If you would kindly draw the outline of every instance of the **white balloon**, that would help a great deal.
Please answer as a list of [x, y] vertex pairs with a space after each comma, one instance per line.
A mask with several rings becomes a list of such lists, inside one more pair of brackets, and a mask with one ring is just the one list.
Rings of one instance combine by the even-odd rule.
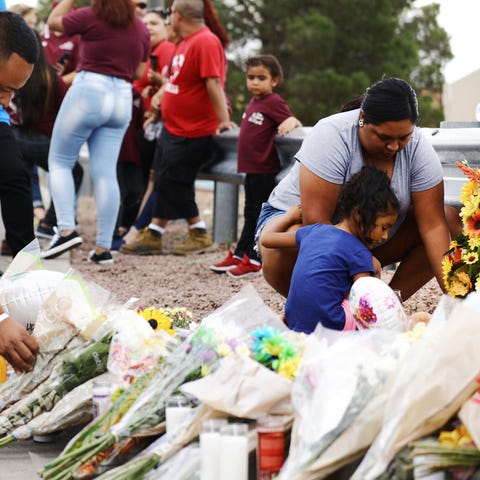
[[64, 274], [56, 271], [42, 270], [34, 270], [15, 275], [7, 279], [0, 280], [0, 305], [5, 312], [14, 320], [25, 327], [27, 330], [32, 331], [39, 311], [41, 306], [64, 277]]
[[408, 323], [407, 316], [399, 299], [393, 290], [383, 281], [375, 277], [362, 277], [355, 281], [351, 289], [349, 298], [351, 311], [354, 317], [356, 326], [358, 330], [373, 328], [382, 328], [399, 331], [405, 331]]

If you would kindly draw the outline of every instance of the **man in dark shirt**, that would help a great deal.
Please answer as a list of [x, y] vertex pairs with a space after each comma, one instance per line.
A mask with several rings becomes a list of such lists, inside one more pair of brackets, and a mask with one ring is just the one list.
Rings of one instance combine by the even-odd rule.
[[[7, 240], [14, 254], [18, 252], [34, 239], [33, 226], [33, 213], [31, 197], [31, 181], [28, 169], [20, 157], [9, 122], [8, 114], [5, 110], [17, 90], [21, 88], [30, 76], [39, 53], [39, 45], [33, 32], [20, 15], [0, 10], [0, 197], [2, 216], [5, 227]], [[38, 348], [36, 340], [21, 326], [0, 309], [0, 352], [17, 372], [32, 370]]]

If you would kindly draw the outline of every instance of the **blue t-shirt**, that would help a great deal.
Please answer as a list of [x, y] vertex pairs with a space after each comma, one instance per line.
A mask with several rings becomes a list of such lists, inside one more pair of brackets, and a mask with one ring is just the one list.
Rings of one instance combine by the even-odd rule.
[[341, 304], [353, 284], [353, 276], [359, 273], [368, 272], [373, 273], [373, 263], [371, 251], [356, 237], [332, 225], [320, 224], [314, 224], [300, 228], [296, 233], [296, 241], [299, 248], [298, 257], [292, 275], [290, 288], [285, 307], [287, 325], [293, 330], [301, 332], [310, 333], [314, 331], [319, 322], [325, 327], [337, 330], [343, 330], [345, 323], [345, 315]]
[[10, 124], [10, 119], [9, 115], [5, 110], [1, 104], [0, 106], [0, 122], [5, 123], [7, 123], [9, 126]]
[[[3, 106], [0, 105], [0, 122], [9, 124], [10, 126], [10, 121], [8, 113], [7, 113], [3, 107]], [[0, 0], [0, 11], [5, 10], [6, 10], [6, 5], [5, 0]]]

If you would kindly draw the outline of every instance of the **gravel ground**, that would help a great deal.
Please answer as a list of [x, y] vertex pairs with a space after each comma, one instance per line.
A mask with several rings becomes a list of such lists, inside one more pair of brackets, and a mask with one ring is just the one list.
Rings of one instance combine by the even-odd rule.
[[[80, 197], [78, 217], [80, 227], [79, 231], [85, 242], [72, 252], [71, 261], [72, 267], [88, 279], [112, 292], [121, 303], [133, 296], [140, 298], [139, 305], [162, 307], [185, 307], [193, 313], [194, 319], [198, 321], [219, 307], [242, 288], [247, 282], [252, 284], [265, 303], [277, 313], [282, 313], [285, 299], [273, 290], [265, 281], [261, 275], [244, 279], [233, 279], [224, 274], [217, 274], [209, 270], [210, 265], [223, 259], [227, 252], [228, 245], [218, 245], [216, 252], [197, 255], [183, 256], [165, 255], [143, 257], [139, 256], [117, 254], [113, 265], [101, 266], [86, 262], [88, 251], [93, 248], [96, 229], [96, 213], [94, 201], [89, 197]], [[436, 281], [432, 280], [405, 303], [407, 314], [417, 311], [432, 312], [438, 303], [441, 293]], [[211, 225], [213, 210], [213, 192], [209, 190], [197, 189], [197, 200], [202, 217]], [[178, 242], [187, 231], [186, 223], [182, 221], [170, 223], [164, 236], [164, 250], [168, 252], [174, 242]], [[386, 270], [382, 276], [387, 282], [392, 273]], [[243, 202], [238, 210], [243, 212]]]

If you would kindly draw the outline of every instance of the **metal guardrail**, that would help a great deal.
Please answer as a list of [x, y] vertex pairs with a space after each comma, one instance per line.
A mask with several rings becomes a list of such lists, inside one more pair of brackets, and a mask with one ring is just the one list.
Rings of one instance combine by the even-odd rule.
[[[204, 180], [210, 180], [214, 182], [214, 200], [213, 237], [216, 242], [221, 243], [235, 242], [238, 237], [238, 210], [239, 190], [244, 181], [244, 175], [237, 173], [237, 147], [239, 128], [222, 133], [214, 137], [218, 150], [209, 162], [204, 165], [197, 178]], [[480, 167], [480, 122], [442, 122], [440, 128], [422, 128], [423, 133], [431, 142], [439, 157], [444, 171], [445, 189], [445, 202], [451, 204], [458, 204], [461, 188], [465, 181], [465, 177], [454, 163], [467, 159], [471, 165]], [[285, 136], [276, 136], [276, 146], [283, 168], [277, 177], [277, 181], [285, 176], [293, 164], [295, 155], [311, 127], [301, 127]], [[88, 151], [85, 146], [81, 152], [80, 159], [85, 168], [85, 174], [80, 195], [93, 195], [93, 190], [88, 170]]]

